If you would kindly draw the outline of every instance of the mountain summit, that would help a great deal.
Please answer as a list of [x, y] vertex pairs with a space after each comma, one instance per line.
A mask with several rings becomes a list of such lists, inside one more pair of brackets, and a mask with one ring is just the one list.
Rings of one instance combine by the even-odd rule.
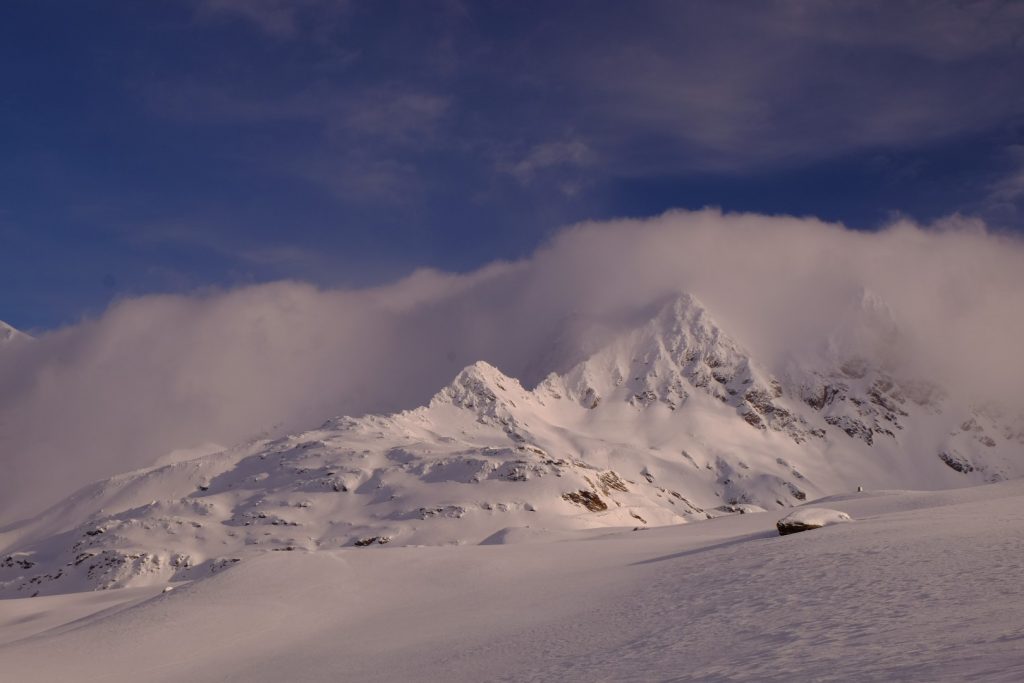
[[649, 406], [659, 402], [674, 411], [685, 404], [694, 390], [708, 395], [733, 408], [749, 424], [757, 428], [785, 431], [800, 442], [813, 432], [797, 416], [778, 401], [782, 396], [782, 387], [769, 373], [757, 365], [746, 350], [719, 327], [702, 304], [692, 295], [682, 295], [670, 302], [649, 322], [633, 332], [622, 336], [568, 373], [564, 379], [568, 393], [591, 409], [607, 398], [615, 397], [636, 406]]
[[10, 325], [0, 320], [0, 344], [2, 344], [29, 340], [31, 337]]

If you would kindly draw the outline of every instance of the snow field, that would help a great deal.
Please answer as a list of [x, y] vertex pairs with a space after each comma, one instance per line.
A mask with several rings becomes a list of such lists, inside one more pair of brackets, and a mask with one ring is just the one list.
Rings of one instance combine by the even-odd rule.
[[[835, 681], [1018, 681], [1024, 679], [1024, 585], [1020, 581], [1024, 542], [1024, 482], [1008, 482], [951, 491], [867, 493], [814, 502], [847, 512], [858, 521], [782, 537], [773, 529], [778, 513], [752, 513], [642, 531], [599, 529], [551, 534], [532, 528], [527, 542], [501, 545], [351, 549], [312, 553], [268, 553], [220, 573], [114, 612], [96, 615], [53, 629], [53, 617], [39, 634], [0, 646], [0, 667], [9, 681], [152, 681], [516, 680]], [[52, 608], [66, 600], [69, 620], [81, 617], [77, 595], [48, 597]], [[32, 600], [0, 602], [6, 616]], [[112, 590], [131, 603], [139, 594]], [[13, 625], [5, 618], [0, 642]]]

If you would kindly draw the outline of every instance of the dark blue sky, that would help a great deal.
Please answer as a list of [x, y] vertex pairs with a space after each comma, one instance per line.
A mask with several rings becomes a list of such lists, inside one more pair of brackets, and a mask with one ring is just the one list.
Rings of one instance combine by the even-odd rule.
[[45, 329], [100, 312], [113, 298], [293, 278], [329, 286], [383, 283], [423, 265], [459, 271], [529, 253], [558, 227], [578, 220], [650, 215], [674, 207], [814, 215], [870, 230], [901, 214], [926, 222], [954, 212], [978, 216], [996, 228], [1020, 231], [1024, 219], [1024, 3], [980, 2], [417, 2], [302, 0], [161, 0], [77, 3], [54, 0], [7, 0], [0, 12], [0, 318], [26, 329]]

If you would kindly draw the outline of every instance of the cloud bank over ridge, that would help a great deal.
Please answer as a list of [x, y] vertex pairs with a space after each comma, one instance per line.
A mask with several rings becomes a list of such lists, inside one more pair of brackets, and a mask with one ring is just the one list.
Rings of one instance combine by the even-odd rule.
[[526, 260], [493, 264], [464, 275], [421, 270], [388, 286], [358, 290], [325, 290], [294, 281], [191, 294], [122, 299], [100, 316], [0, 353], [0, 457], [5, 475], [0, 481], [0, 521], [9, 522], [94, 479], [149, 465], [168, 452], [212, 442], [229, 445], [264, 431], [310, 427], [333, 415], [397, 410], [422, 404], [463, 366], [481, 358], [532, 384], [549, 371], [562, 370], [617, 331], [638, 323], [664, 298], [682, 290], [699, 296], [719, 323], [777, 372], [790, 360], [819, 350], [828, 335], [853, 338], [865, 292], [897, 323], [907, 372], [922, 372], [964, 394], [1006, 398], [1024, 379], [1018, 342], [1024, 335], [1024, 239], [988, 232], [980, 222], [954, 217], [926, 228], [902, 221], [876, 233], [857, 232], [809, 218], [730, 214], [711, 209], [697, 212], [671, 212], [657, 218], [582, 224], [563, 230]]

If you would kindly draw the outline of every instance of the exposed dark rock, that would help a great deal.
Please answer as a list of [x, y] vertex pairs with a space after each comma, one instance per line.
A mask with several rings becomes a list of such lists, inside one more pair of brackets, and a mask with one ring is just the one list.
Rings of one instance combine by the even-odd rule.
[[598, 481], [601, 489], [605, 494], [609, 494], [610, 490], [616, 490], [622, 492], [628, 492], [628, 489], [624, 481], [613, 471], [608, 471], [598, 475]]
[[850, 516], [846, 513], [835, 510], [823, 508], [800, 508], [778, 521], [776, 525], [780, 535], [787, 535], [819, 528], [839, 523], [852, 521]]
[[786, 535], [810, 530], [822, 527], [822, 525], [799, 522], [787, 522], [784, 520], [779, 520], [776, 525], [780, 535]]
[[964, 473], [968, 473], [972, 472], [976, 469], [970, 460], [955, 451], [945, 451], [939, 453], [939, 458], [948, 466], [958, 472]]
[[359, 539], [354, 542], [354, 546], [359, 547], [365, 547], [375, 544], [388, 544], [392, 538], [388, 536], [373, 536], [370, 537]]
[[9, 568], [17, 567], [23, 569], [29, 569], [36, 565], [34, 562], [25, 558], [8, 555], [3, 561], [0, 561], [0, 567]]
[[825, 421], [830, 425], [835, 426], [839, 428], [852, 438], [859, 438], [869, 445], [873, 444], [873, 432], [869, 427], [859, 420], [848, 416], [837, 416], [831, 415], [825, 417]]
[[593, 512], [598, 512], [607, 510], [608, 506], [596, 493], [586, 490], [580, 490], [575, 492], [571, 492], [563, 494], [563, 499], [575, 504], [580, 505]]
[[758, 429], [764, 430], [766, 428], [762, 419], [757, 413], [752, 410], [741, 416], [745, 421], [752, 426]]

